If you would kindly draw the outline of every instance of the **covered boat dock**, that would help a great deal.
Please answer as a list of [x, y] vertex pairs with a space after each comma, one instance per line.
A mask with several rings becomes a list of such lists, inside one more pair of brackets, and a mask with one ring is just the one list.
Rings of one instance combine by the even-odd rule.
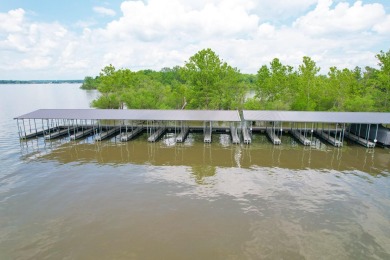
[[72, 141], [87, 136], [93, 135], [95, 141], [100, 141], [116, 135], [120, 141], [128, 141], [135, 137], [139, 134], [146, 131], [148, 135], [148, 142], [155, 142], [167, 131], [175, 132], [176, 137], [176, 142], [184, 142], [189, 132], [192, 131], [203, 132], [204, 136], [204, 142], [211, 143], [211, 137], [212, 133], [217, 131], [230, 133], [232, 138], [232, 143], [240, 143], [237, 131], [240, 125], [241, 121], [238, 111], [234, 110], [229, 111], [219, 110], [136, 110], [126, 109], [122, 110], [106, 109], [41, 109], [16, 117], [18, 128], [19, 138], [26, 139], [42, 136], [47, 140], [63, 136], [68, 136]]
[[[287, 132], [304, 145], [312, 145], [313, 135], [317, 136], [321, 139], [337, 147], [342, 147], [345, 137], [367, 147], [375, 147], [379, 137], [378, 132], [382, 124], [390, 124], [390, 113], [372, 112], [318, 112], [296, 111], [275, 111], [253, 110], [243, 110], [243, 132], [265, 132], [273, 144], [281, 144], [281, 138], [282, 134]], [[350, 131], [351, 125], [360, 130], [358, 131]], [[247, 137], [246, 143], [251, 143], [250, 137]], [[358, 127], [363, 125], [368, 125], [371, 127]]]

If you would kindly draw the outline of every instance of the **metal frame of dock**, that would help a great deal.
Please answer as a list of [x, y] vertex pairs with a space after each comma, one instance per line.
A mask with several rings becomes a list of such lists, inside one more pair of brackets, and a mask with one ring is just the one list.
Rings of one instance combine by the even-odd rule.
[[[99, 141], [120, 133], [115, 137], [122, 141], [128, 141], [146, 129], [148, 136], [148, 141], [155, 142], [163, 135], [166, 129], [173, 129], [177, 142], [184, 142], [191, 128], [192, 129], [203, 129], [196, 126], [192, 127], [188, 126], [190, 122], [203, 122], [204, 141], [210, 144], [212, 131], [222, 128], [220, 127], [213, 128], [213, 124], [217, 122], [229, 123], [223, 127], [230, 130], [232, 125], [236, 127], [241, 120], [238, 111], [234, 110], [144, 110], [136, 110], [125, 109], [121, 110], [107, 109], [40, 109], [24, 115], [16, 117], [20, 139], [27, 139], [36, 137], [42, 135], [49, 135], [55, 131], [64, 135], [68, 134], [69, 139], [77, 139], [90, 134], [94, 135], [94, 141]], [[237, 143], [238, 134], [232, 133], [232, 142]]]
[[[376, 135], [368, 134], [372, 124], [378, 129], [379, 124], [390, 124], [390, 113], [370, 112], [322, 112], [286, 111], [242, 110], [242, 119], [237, 110], [137, 110], [125, 109], [121, 110], [107, 109], [41, 109], [13, 118], [17, 120], [18, 133], [21, 140], [42, 136], [45, 140], [64, 136], [68, 136], [71, 141], [92, 135], [96, 141], [114, 136], [121, 141], [128, 141], [146, 130], [149, 141], [155, 142], [167, 131], [174, 132], [176, 143], [184, 142], [189, 132], [194, 131], [203, 131], [205, 143], [212, 143], [212, 133], [218, 131], [225, 133], [229, 132], [233, 145], [241, 142], [240, 134], [242, 134], [244, 144], [250, 144], [252, 140], [251, 134], [256, 131], [263, 131], [275, 145], [281, 145], [283, 132], [288, 132], [303, 145], [313, 145], [313, 135], [337, 147], [342, 147], [345, 137], [369, 148], [376, 146]], [[359, 129], [358, 134], [348, 131], [351, 124], [360, 125], [367, 124], [368, 126], [363, 134]], [[216, 124], [222, 122], [223, 126]]]
[[[254, 110], [243, 110], [243, 120], [246, 122], [243, 125], [243, 132], [252, 132], [252, 124], [258, 122], [262, 125], [259, 129], [263, 129], [272, 142], [277, 145], [281, 144], [281, 138], [278, 134], [282, 135], [283, 131], [290, 132], [292, 136], [305, 145], [312, 145], [313, 134], [315, 134], [323, 140], [337, 147], [343, 147], [344, 136], [360, 144], [370, 148], [375, 146], [376, 140], [376, 136], [370, 141], [369, 130], [364, 133], [364, 137], [359, 137], [348, 132], [347, 124], [365, 124], [374, 125], [385, 124], [390, 124], [390, 113], [374, 112], [319, 112], [297, 111], [276, 111]], [[289, 129], [283, 129], [284, 123], [289, 123], [294, 126]], [[307, 138], [310, 133], [310, 140]], [[278, 125], [281, 128], [278, 130]]]

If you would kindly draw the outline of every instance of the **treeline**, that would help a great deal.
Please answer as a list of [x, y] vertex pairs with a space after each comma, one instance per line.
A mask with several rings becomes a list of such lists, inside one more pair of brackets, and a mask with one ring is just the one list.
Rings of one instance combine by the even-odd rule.
[[273, 110], [339, 111], [390, 111], [390, 51], [386, 53], [382, 51], [376, 56], [378, 63], [378, 69], [367, 67], [363, 70], [357, 66], [354, 70], [331, 67], [327, 75], [319, 75], [320, 69], [310, 57], [304, 57], [301, 65], [296, 69], [291, 66], [282, 64], [279, 59], [275, 58], [267, 65], [263, 65], [258, 71], [256, 75], [244, 74], [229, 65], [210, 49], [204, 49], [192, 56], [182, 67], [164, 68], [160, 71], [144, 70], [133, 72], [128, 69], [117, 69], [111, 65], [105, 67], [96, 78], [86, 77], [82, 86], [83, 89], [98, 89], [102, 96], [92, 102], [93, 107], [102, 108], [167, 109], [248, 109]]

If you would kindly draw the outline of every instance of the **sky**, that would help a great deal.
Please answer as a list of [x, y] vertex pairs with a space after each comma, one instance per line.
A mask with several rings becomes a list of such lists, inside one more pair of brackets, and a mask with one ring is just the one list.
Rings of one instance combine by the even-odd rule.
[[0, 80], [69, 79], [82, 79], [86, 76], [97, 76], [101, 69], [110, 64], [118, 68], [128, 68], [134, 71], [145, 69], [159, 70], [165, 67], [182, 66], [197, 52], [205, 48], [211, 48], [223, 61], [245, 73], [256, 73], [262, 65], [267, 65], [275, 58], [279, 58], [283, 64], [298, 67], [305, 55], [311, 57], [321, 69], [321, 74], [326, 74], [330, 67], [349, 68], [370, 66], [377, 67], [378, 60], [374, 56], [381, 51], [390, 51], [390, 1], [386, 0], [256, 0], [145, 0], [133, 1], [113, 0], [109, 1], [91, 0], [42, 0], [38, 1], [26, 0], [0, 0]]

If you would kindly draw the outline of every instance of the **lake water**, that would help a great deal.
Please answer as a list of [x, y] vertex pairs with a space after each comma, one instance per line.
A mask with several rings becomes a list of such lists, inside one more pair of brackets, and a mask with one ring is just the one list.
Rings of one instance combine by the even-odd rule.
[[90, 140], [71, 142], [61, 139], [45, 143], [42, 139], [25, 142], [19, 141], [14, 117], [41, 108], [87, 108], [92, 99], [97, 96], [97, 92], [80, 90], [79, 85], [63, 84], [59, 85], [0, 85], [0, 259], [390, 259], [390, 150], [381, 148], [369, 149], [348, 143], [342, 148], [323, 146], [319, 149], [310, 149], [299, 145], [286, 135], [281, 146], [272, 146], [263, 135], [254, 135], [253, 145], [230, 145], [228, 135], [213, 135], [212, 145], [203, 144], [201, 134], [191, 134], [185, 144], [175, 145], [171, 134], [156, 143], [147, 143], [145, 135], [124, 144], [112, 140], [95, 143]]

